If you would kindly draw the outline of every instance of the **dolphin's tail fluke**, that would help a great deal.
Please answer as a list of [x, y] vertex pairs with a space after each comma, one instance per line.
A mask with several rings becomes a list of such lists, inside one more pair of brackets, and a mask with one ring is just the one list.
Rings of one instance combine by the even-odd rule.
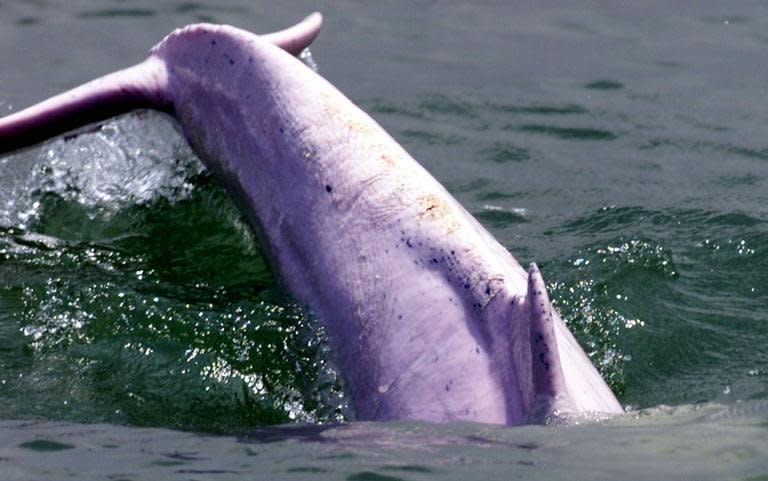
[[165, 86], [167, 77], [164, 63], [155, 57], [151, 57], [142, 63], [104, 76], [46, 100], [33, 106], [0, 119], [0, 154], [14, 151], [77, 128], [137, 109], [144, 108], [166, 109], [170, 104], [164, 97]]
[[319, 33], [322, 23], [322, 16], [319, 12], [314, 12], [299, 23], [281, 31], [260, 36], [265, 40], [296, 56], [309, 46]]
[[[148, 59], [134, 66], [104, 76], [44, 101], [38, 104], [0, 119], [0, 155], [26, 147], [63, 133], [137, 109], [148, 108], [171, 112], [173, 105], [167, 94], [168, 74], [165, 62], [153, 52]], [[264, 35], [264, 39], [294, 55], [299, 55], [318, 35], [322, 22], [322, 16], [318, 13], [313, 13], [298, 24], [281, 31]]]

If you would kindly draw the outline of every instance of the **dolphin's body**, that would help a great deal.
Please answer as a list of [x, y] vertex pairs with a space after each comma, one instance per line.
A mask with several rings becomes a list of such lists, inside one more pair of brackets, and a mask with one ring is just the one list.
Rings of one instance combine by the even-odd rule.
[[534, 264], [527, 271], [427, 172], [375, 122], [320, 76], [292, 56], [308, 45], [317, 33], [322, 19], [316, 13], [289, 30], [261, 37], [229, 26], [194, 25], [173, 32], [152, 50], [147, 61], [104, 77], [0, 120], [0, 152], [14, 150], [60, 132], [136, 108], [155, 108], [173, 114], [194, 150], [233, 196], [255, 230], [283, 287], [300, 302], [308, 305], [327, 328], [352, 397], [358, 420], [414, 419], [432, 421], [468, 420], [504, 424], [518, 424], [558, 413], [622, 412], [621, 406], [549, 302], [542, 276]]

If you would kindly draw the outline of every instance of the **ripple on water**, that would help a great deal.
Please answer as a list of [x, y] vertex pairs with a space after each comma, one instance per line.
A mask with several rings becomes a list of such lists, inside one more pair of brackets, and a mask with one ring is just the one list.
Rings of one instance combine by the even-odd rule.
[[467, 118], [476, 117], [475, 107], [471, 102], [460, 100], [456, 98], [443, 95], [431, 95], [420, 102], [420, 110], [433, 114], [442, 114], [450, 116]]
[[499, 229], [516, 224], [528, 222], [526, 209], [520, 208], [512, 208], [508, 209], [495, 205], [485, 204], [480, 211], [473, 212], [473, 215], [485, 225]]
[[[612, 206], [582, 215], [547, 233], [561, 236], [571, 234], [582, 246], [560, 270], [554, 287], [556, 300], [571, 325], [589, 347], [603, 342], [604, 347], [595, 351], [606, 353], [610, 359], [593, 358], [598, 365], [619, 359], [621, 364], [602, 372], [609, 378], [625, 379], [624, 403], [643, 406], [661, 401], [671, 404], [697, 402], [708, 399], [750, 399], [764, 394], [765, 388], [755, 379], [753, 367], [768, 361], [768, 351], [759, 340], [761, 332], [768, 333], [762, 306], [768, 297], [763, 286], [768, 285], [768, 235], [764, 228], [766, 222], [757, 215], [734, 211], [716, 211], [692, 208], [675, 208], [660, 210], [632, 206], [618, 207]], [[593, 326], [599, 332], [596, 340], [589, 337], [590, 324], [595, 317], [602, 320]], [[727, 381], [721, 380], [723, 372], [728, 372]], [[612, 384], [620, 393], [622, 387]]]
[[491, 147], [483, 149], [478, 153], [480, 158], [487, 159], [497, 163], [521, 162], [529, 160], [531, 157], [529, 150], [523, 147], [506, 142], [497, 142]]
[[[682, 138], [658, 137], [653, 137], [643, 141], [638, 147], [639, 150], [673, 150], [676, 152], [701, 152], [721, 154], [730, 154], [749, 159], [768, 160], [768, 148], [754, 147], [739, 145], [727, 142], [721, 143], [703, 140], [693, 140]], [[708, 130], [724, 130], [724, 127], [712, 126], [708, 126]]]

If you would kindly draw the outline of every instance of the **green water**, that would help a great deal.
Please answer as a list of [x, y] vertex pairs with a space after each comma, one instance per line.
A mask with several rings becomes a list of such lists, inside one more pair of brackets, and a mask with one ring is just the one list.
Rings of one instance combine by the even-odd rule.
[[[550, 5], [492, 2], [449, 4], [429, 2], [302, 2], [279, 8], [260, 2], [203, 3], [25, 2], [0, 1], [0, 108], [8, 112], [142, 58], [148, 48], [174, 27], [199, 20], [224, 22], [259, 31], [278, 29], [316, 8], [326, 13], [326, 26], [312, 51], [322, 73], [371, 114], [461, 201], [522, 263], [538, 262], [560, 312], [626, 407], [633, 409], [713, 403], [725, 405], [738, 421], [730, 439], [744, 438], [744, 448], [753, 455], [765, 436], [741, 425], [740, 406], [756, 406], [749, 416], [765, 419], [763, 404], [768, 398], [768, 111], [765, 107], [768, 34], [764, 4], [650, 2], [644, 5]], [[353, 418], [328, 342], [319, 324], [277, 289], [258, 246], [232, 204], [163, 116], [143, 113], [117, 119], [100, 130], [0, 158], [0, 419], [43, 419], [225, 432], [283, 423], [328, 423]], [[683, 424], [690, 439], [734, 426], [730, 417], [691, 421], [672, 412], [672, 422], [643, 427], [650, 417], [640, 416], [637, 436], [650, 429], [654, 447], [672, 442]], [[589, 448], [599, 452], [625, 439], [609, 430]], [[578, 435], [560, 453], [568, 460], [585, 455]], [[730, 460], [734, 447], [713, 435], [715, 450]], [[761, 472], [735, 470], [725, 478], [760, 479]], [[422, 475], [385, 472], [371, 464], [374, 473], [412, 479]], [[626, 467], [640, 480], [643, 466]], [[586, 440], [601, 436], [599, 430], [586, 430]], [[707, 458], [710, 446], [693, 452]], [[467, 440], [464, 455], [477, 449]], [[690, 479], [703, 472], [689, 466]]]
[[[291, 300], [279, 292], [258, 247], [230, 200], [193, 156], [166, 118], [141, 114], [125, 118], [92, 135], [52, 145], [52, 149], [21, 154], [25, 158], [44, 157], [33, 169], [26, 206], [17, 196], [12, 215], [26, 220], [0, 231], [3, 284], [2, 309], [4, 334], [2, 372], [4, 402], [0, 410], [0, 418], [37, 417], [213, 430], [296, 421], [309, 422], [343, 420], [343, 392], [334, 370], [327, 366], [327, 349], [320, 325], [313, 324]], [[142, 135], [162, 132], [162, 140], [173, 139], [170, 144], [149, 146]], [[157, 188], [141, 199], [136, 198], [150, 188]]]

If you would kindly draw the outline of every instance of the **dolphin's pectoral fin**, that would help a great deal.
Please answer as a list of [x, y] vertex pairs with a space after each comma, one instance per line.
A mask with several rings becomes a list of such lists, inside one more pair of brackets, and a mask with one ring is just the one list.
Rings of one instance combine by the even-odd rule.
[[527, 416], [530, 421], [540, 421], [552, 415], [570, 409], [570, 402], [566, 382], [563, 371], [559, 349], [555, 333], [555, 322], [551, 305], [542, 276], [536, 264], [531, 264], [529, 271], [527, 297], [528, 316], [530, 332], [530, 348], [531, 362], [530, 369], [533, 400]]

